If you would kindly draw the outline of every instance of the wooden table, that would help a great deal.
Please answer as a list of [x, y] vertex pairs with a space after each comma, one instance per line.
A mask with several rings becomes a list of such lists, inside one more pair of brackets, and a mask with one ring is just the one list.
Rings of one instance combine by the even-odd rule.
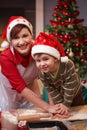
[[[30, 121], [29, 122], [30, 118], [28, 118], [29, 115], [27, 114], [27, 119], [26, 116], [23, 115], [23, 111], [24, 111], [24, 114], [26, 110], [24, 110], [19, 112], [19, 116], [24, 116], [23, 117], [23, 121], [25, 117], [25, 120], [26, 118], [28, 123], [27, 124], [30, 128], [34, 128], [35, 126], [35, 128], [39, 127], [41, 128], [45, 126], [43, 125], [49, 126], [50, 123], [50, 126], [60, 126], [61, 122], [62, 122], [66, 125], [69, 130], [86, 130], [87, 126], [87, 105], [82, 105], [84, 106], [72, 107], [71, 110], [71, 115], [70, 117], [65, 119], [56, 117], [52, 117], [48, 118], [50, 117], [44, 118], [43, 119], [41, 118], [36, 121], [34, 120], [35, 121]], [[22, 115], [21, 114], [22, 111]], [[63, 128], [61, 129], [63, 130]]]
[[[25, 120], [27, 121], [27, 127], [25, 126], [23, 128], [19, 128], [16, 130], [27, 130], [27, 128], [28, 127], [32, 127], [31, 128], [36, 125], [37, 128], [37, 126], [40, 127], [38, 126], [42, 127], [43, 125], [50, 126], [48, 125], [53, 126], [59, 126], [61, 123], [62, 122], [69, 125], [68, 123], [72, 123], [70, 124], [70, 128], [71, 128], [72, 125], [72, 128], [74, 124], [75, 126], [75, 123], [77, 128], [77, 126], [81, 128], [82, 129], [78, 129], [78, 130], [83, 130], [82, 126], [83, 127], [87, 127], [87, 123], [86, 125], [87, 119], [87, 105], [82, 105], [84, 106], [72, 107], [71, 110], [71, 117], [64, 119], [56, 117], [49, 116], [51, 115], [49, 113], [45, 113], [44, 111], [40, 109], [36, 109], [37, 112], [35, 114], [34, 112], [32, 117], [31, 115], [32, 115], [30, 112], [26, 114], [28, 115], [25, 114], [27, 110], [28, 111], [31, 111], [31, 109], [21, 109], [17, 110], [18, 114], [18, 120], [21, 121]], [[73, 129], [73, 130], [77, 130], [77, 129]], [[48, 115], [47, 117], [45, 116]], [[83, 129], [85, 130], [85, 128]], [[71, 130], [71, 129], [68, 129], [70, 130]]]

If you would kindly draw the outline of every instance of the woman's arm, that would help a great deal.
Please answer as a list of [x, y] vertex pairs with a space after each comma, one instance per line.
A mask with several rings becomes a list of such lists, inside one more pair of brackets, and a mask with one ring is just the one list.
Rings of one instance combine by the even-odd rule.
[[51, 105], [44, 101], [36, 94], [31, 90], [29, 88], [25, 87], [21, 92], [21, 95], [28, 101], [40, 108], [41, 108], [46, 111], [52, 113], [57, 113], [58, 109], [58, 106], [56, 105]]
[[31, 86], [31, 90], [35, 93], [40, 97], [41, 97], [40, 86], [38, 80], [38, 78], [36, 78], [33, 83], [32, 88]]

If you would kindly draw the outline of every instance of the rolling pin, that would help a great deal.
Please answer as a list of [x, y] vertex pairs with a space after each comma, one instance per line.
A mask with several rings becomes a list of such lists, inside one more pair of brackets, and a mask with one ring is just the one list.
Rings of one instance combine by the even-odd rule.
[[30, 114], [27, 115], [23, 115], [19, 114], [18, 117], [18, 121], [24, 121], [24, 120], [32, 122], [30, 121], [37, 121], [41, 119], [42, 118], [47, 118], [51, 117], [51, 114], [49, 113], [35, 113], [37, 114], [32, 114], [28, 115]]
[[40, 120], [40, 116], [38, 115], [29, 115], [23, 116], [19, 115], [18, 117], [18, 121], [26, 121], [24, 120], [31, 122], [32, 121], [36, 121]]

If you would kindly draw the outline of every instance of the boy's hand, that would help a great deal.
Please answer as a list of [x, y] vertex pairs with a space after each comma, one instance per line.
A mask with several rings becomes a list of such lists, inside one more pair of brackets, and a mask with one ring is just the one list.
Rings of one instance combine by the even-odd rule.
[[49, 109], [48, 107], [48, 112], [61, 118], [68, 118], [70, 115], [69, 110], [70, 109], [61, 103], [60, 104], [52, 105], [50, 105]]
[[47, 111], [50, 113], [55, 114], [57, 114], [59, 110], [59, 106], [58, 108], [59, 104], [56, 105], [50, 105]]
[[59, 109], [59, 113], [63, 114], [67, 114], [69, 112], [69, 108], [61, 103], [58, 105]]
[[61, 103], [59, 103], [58, 106], [58, 113], [56, 115], [60, 117], [66, 118], [70, 116], [69, 110], [70, 109]]

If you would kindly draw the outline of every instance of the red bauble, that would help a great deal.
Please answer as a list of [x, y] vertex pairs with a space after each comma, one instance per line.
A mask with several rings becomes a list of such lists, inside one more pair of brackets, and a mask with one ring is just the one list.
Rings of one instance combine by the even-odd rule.
[[86, 82], [86, 80], [82, 80], [82, 83], [85, 84]]
[[68, 38], [68, 35], [67, 34], [63, 37]]
[[70, 52], [70, 51], [69, 48], [66, 52], [67, 56]]
[[78, 66], [75, 66], [75, 69], [78, 69]]
[[64, 4], [64, 8], [68, 8], [68, 5], [66, 4]]
[[53, 9], [58, 9], [58, 8], [57, 4], [56, 7]]
[[67, 40], [65, 39], [63, 39], [63, 43], [66, 44], [67, 42]]
[[76, 43], [75, 46], [78, 47], [79, 45], [79, 43]]
[[63, 11], [62, 13], [67, 16], [70, 14], [66, 11]]
[[58, 15], [55, 13], [52, 15], [55, 17]]
[[61, 20], [63, 18], [59, 17], [58, 16], [58, 20]]
[[85, 59], [83, 58], [82, 57], [81, 62], [85, 62]]

